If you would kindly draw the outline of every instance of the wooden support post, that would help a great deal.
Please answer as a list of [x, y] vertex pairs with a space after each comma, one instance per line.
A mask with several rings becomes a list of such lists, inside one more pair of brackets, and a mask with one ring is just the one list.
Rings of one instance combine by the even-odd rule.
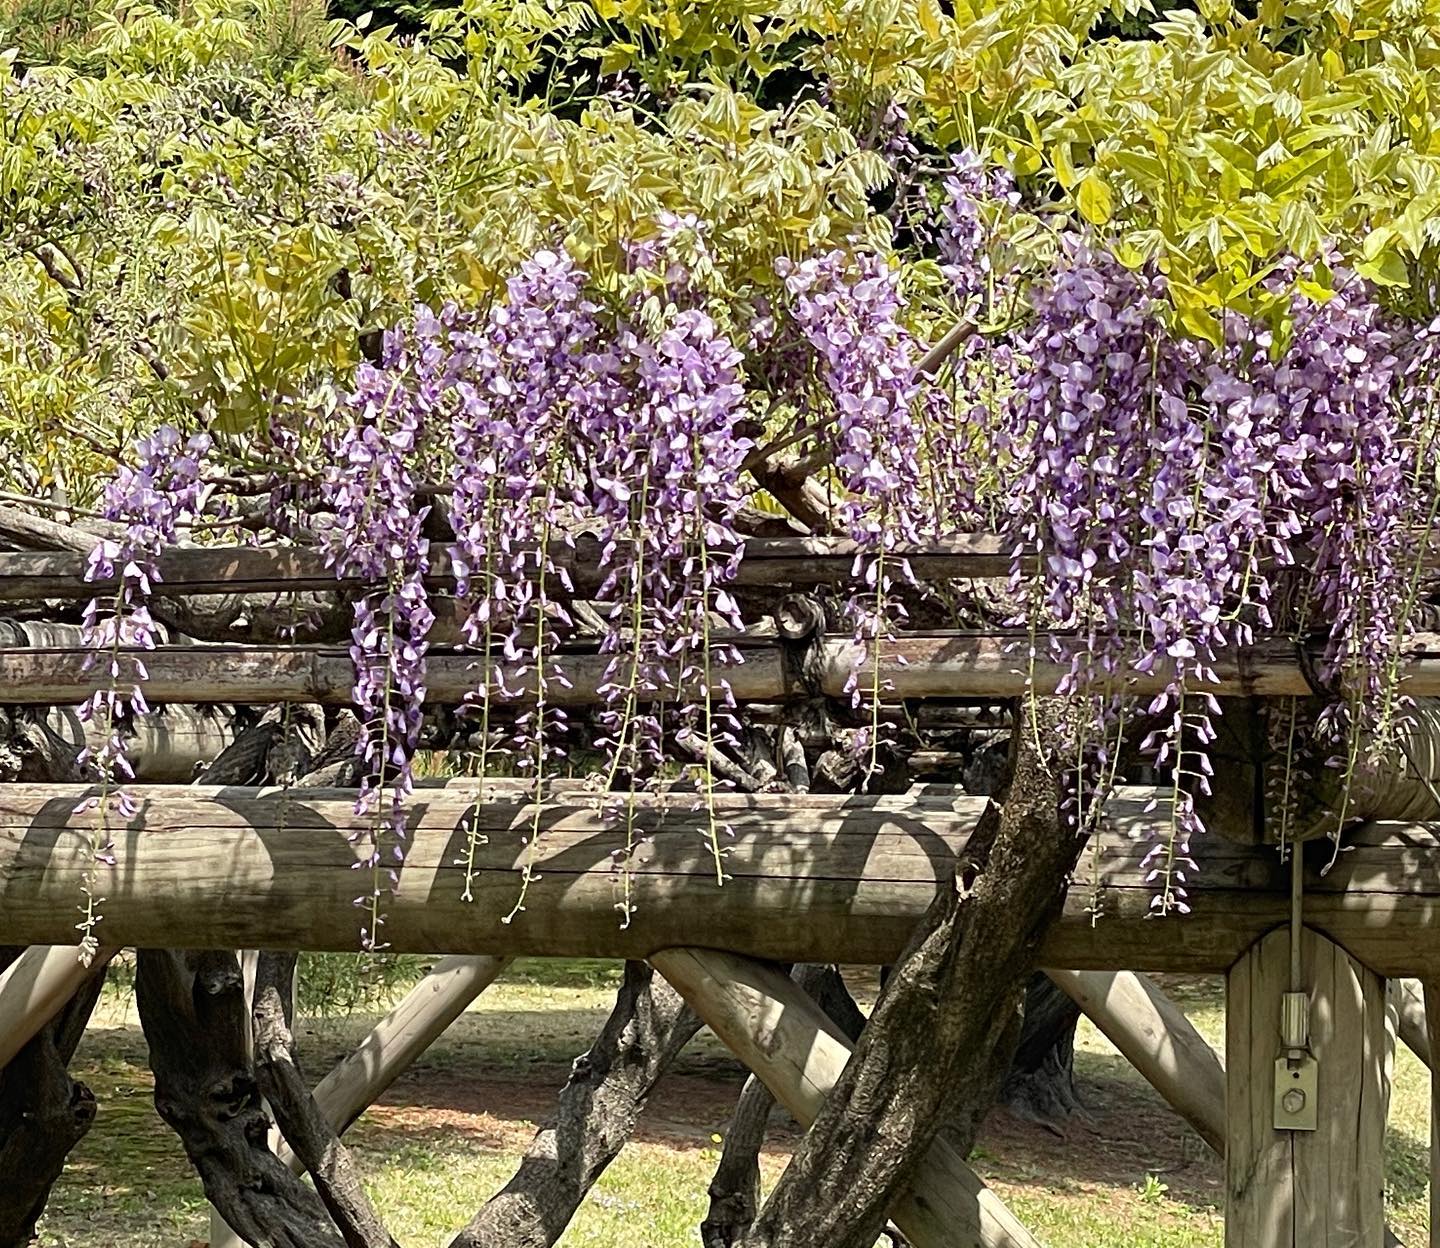
[[[313, 1098], [337, 1134], [341, 1134], [405, 1071], [498, 976], [510, 959], [478, 956], [455, 956], [442, 959], [369, 1034], [314, 1087]], [[278, 1157], [297, 1174], [301, 1169], [298, 1159], [272, 1128], [271, 1144]]]
[[[1436, 1076], [1432, 1066], [1431, 1083], [1430, 1173], [1429, 1223], [1430, 1227], [1429, 1243], [1432, 1248], [1440, 1248], [1440, 1079]], [[1432, 1054], [1440, 1043], [1440, 982], [1427, 980], [1423, 986], [1423, 997], [1426, 1017], [1428, 1041]]]
[[1127, 971], [1112, 972], [1049, 970], [1047, 974], [1081, 1009], [1122, 1054], [1219, 1155], [1224, 1156], [1226, 1087], [1224, 1067], [1217, 1055], [1180, 1010], [1148, 977]]
[[1227, 1206], [1225, 1236], [1226, 1248], [1377, 1248], [1385, 1242], [1383, 1148], [1393, 1042], [1383, 980], [1321, 934], [1305, 928], [1301, 945], [1301, 981], [1310, 999], [1309, 1046], [1318, 1064], [1317, 1131], [1277, 1131], [1273, 1126], [1275, 1065], [1279, 1057], [1282, 996], [1290, 987], [1290, 934], [1280, 928], [1261, 939], [1232, 968], [1227, 979]]
[[[731, 954], [694, 948], [678, 948], [659, 952], [649, 959], [729, 1048], [763, 1081], [803, 1127], [810, 1125], [850, 1057], [853, 1045], [807, 994], [774, 966]], [[918, 1166], [911, 1185], [890, 1215], [914, 1248], [1040, 1248], [1036, 1240], [942, 1137], [935, 1140]]]
[[119, 950], [112, 948], [101, 948], [89, 966], [82, 964], [76, 946], [31, 946], [0, 975], [0, 1069], [8, 1064], [31, 1039], [54, 1018], [87, 980], [107, 964]]

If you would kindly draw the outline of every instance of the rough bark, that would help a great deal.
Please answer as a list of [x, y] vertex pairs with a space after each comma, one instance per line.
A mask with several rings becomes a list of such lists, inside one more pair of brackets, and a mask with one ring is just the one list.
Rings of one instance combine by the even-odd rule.
[[46, 723], [43, 713], [18, 709], [0, 709], [0, 782], [71, 782], [81, 779], [77, 749], [67, 742]]
[[708, 1189], [709, 1207], [701, 1228], [702, 1248], [732, 1248], [753, 1223], [759, 1209], [761, 1194], [759, 1156], [776, 1099], [760, 1080], [752, 1075], [746, 1079], [725, 1137], [721, 1158]]
[[[105, 969], [102, 965], [56, 1017], [35, 1036], [0, 1073], [0, 1177], [0, 1248], [22, 1248], [30, 1243], [53, 1186], [61, 1175], [67, 1156], [90, 1129], [96, 1115], [96, 1102], [88, 1087], [70, 1078], [67, 1068], [103, 986]], [[12, 948], [0, 950], [0, 969], [12, 962], [23, 950]]]
[[[1019, 1035], [1019, 1013], [1025, 976], [1033, 971], [1041, 937], [1060, 910], [1066, 881], [1082, 847], [1081, 837], [1060, 825], [1061, 786], [1027, 729], [1013, 733], [1010, 778], [990, 805], [957, 870], [956, 888], [940, 891], [888, 980], [852, 1059], [744, 1243], [747, 1248], [871, 1248], [884, 1226], [888, 1211], [942, 1125], [963, 1153], [969, 1150], [982, 1116], [993, 1101]], [[1048, 702], [1036, 710], [1048, 720], [1054, 713]]]
[[1020, 1041], [1000, 1092], [999, 1101], [1016, 1114], [1060, 1134], [1062, 1122], [1082, 1107], [1074, 1081], [1074, 1035], [1081, 1010], [1042, 973], [1032, 974], [1026, 988], [1024, 1020]]
[[322, 1111], [318, 1108], [294, 1060], [292, 1037], [286, 1017], [288, 993], [262, 973], [258, 978], [253, 1016], [257, 1081], [285, 1138], [311, 1176], [317, 1192], [349, 1248], [398, 1248], [376, 1213], [365, 1192], [357, 1169]]
[[[763, 1083], [751, 1075], [745, 1082], [724, 1141], [721, 1159], [708, 1189], [709, 1207], [700, 1231], [704, 1248], [732, 1248], [752, 1225], [759, 1210], [761, 1192], [759, 1158], [775, 1099]], [[866, 1021], [835, 966], [808, 963], [794, 969], [793, 977], [819, 1004], [853, 1041], [858, 1038]]]
[[555, 1244], [592, 1186], [628, 1140], [656, 1082], [701, 1025], [676, 992], [645, 963], [627, 962], [616, 1004], [595, 1045], [575, 1062], [553, 1119], [538, 1132], [515, 1175], [452, 1242], [452, 1248], [547, 1248]]
[[238, 1235], [261, 1248], [341, 1248], [343, 1244], [318, 1196], [275, 1158], [266, 1144], [269, 1125], [248, 1054], [243, 977], [235, 953], [142, 950], [137, 953], [136, 998], [155, 1079], [155, 1103], [160, 1116], [176, 1132], [201, 1179], [206, 1197]]

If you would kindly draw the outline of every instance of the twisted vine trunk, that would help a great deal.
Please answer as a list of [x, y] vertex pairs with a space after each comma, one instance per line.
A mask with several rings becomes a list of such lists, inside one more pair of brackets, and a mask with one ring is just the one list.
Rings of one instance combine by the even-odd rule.
[[[1060, 780], [1047, 766], [1027, 725], [1013, 733], [1008, 780], [986, 810], [958, 868], [955, 888], [942, 888], [890, 976], [848, 1066], [743, 1244], [750, 1248], [871, 1248], [884, 1227], [888, 1210], [941, 1127], [967, 1153], [983, 1115], [992, 1104], [1019, 1037], [1024, 978], [1034, 969], [1040, 938], [1059, 912], [1067, 880], [1084, 841], [1060, 825]], [[1047, 738], [1057, 713], [1048, 701], [1035, 709]]]
[[[0, 1072], [0, 1203], [0, 1248], [22, 1248], [30, 1243], [53, 1186], [60, 1177], [68, 1155], [90, 1129], [96, 1114], [96, 1101], [87, 1086], [72, 1079], [66, 1068], [81, 1038], [104, 983], [105, 967], [100, 967], [52, 1021], [39, 1031]], [[0, 949], [0, 971], [24, 952], [18, 948]]]
[[[721, 1158], [708, 1190], [709, 1207], [701, 1228], [702, 1248], [733, 1248], [752, 1225], [760, 1208], [761, 1184], [759, 1158], [776, 1098], [760, 1080], [751, 1074], [744, 1084], [725, 1138]], [[806, 964], [794, 969], [792, 978], [813, 997], [851, 1040], [857, 1040], [866, 1021], [835, 966]]]
[[547, 1248], [556, 1243], [595, 1182], [629, 1139], [652, 1089], [701, 1024], [676, 992], [645, 963], [627, 961], [616, 1004], [593, 1047], [576, 1060], [553, 1119], [538, 1131], [517, 1172], [453, 1241], [451, 1248]]
[[271, 1153], [267, 1140], [269, 1124], [252, 1067], [247, 1036], [247, 1006], [239, 961], [232, 951], [141, 950], [137, 953], [136, 998], [155, 1080], [155, 1103], [160, 1116], [177, 1133], [203, 1184], [205, 1196], [246, 1242], [264, 1248], [346, 1248], [319, 1198]]
[[1074, 1040], [1080, 1008], [1042, 972], [1031, 975], [1025, 994], [1023, 1030], [1010, 1068], [1004, 1079], [998, 1099], [1012, 1112], [1060, 1134], [1061, 1124], [1081, 1107], [1074, 1076]]

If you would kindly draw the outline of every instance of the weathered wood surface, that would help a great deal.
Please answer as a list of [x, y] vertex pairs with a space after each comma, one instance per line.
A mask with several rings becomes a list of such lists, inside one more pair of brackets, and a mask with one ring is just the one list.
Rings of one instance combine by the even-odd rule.
[[[1435, 1075], [1432, 1068], [1431, 1081], [1430, 1174], [1429, 1219], [1430, 1225], [1429, 1248], [1440, 1248], [1440, 1078]], [[1428, 979], [1423, 982], [1423, 992], [1428, 1041], [1432, 1054], [1440, 1045], [1440, 981]]]
[[[692, 948], [675, 948], [658, 952], [650, 960], [728, 1047], [759, 1077], [803, 1127], [810, 1125], [849, 1059], [854, 1046], [831, 1019], [795, 982], [776, 968], [731, 954]], [[919, 1164], [909, 1188], [890, 1212], [895, 1223], [916, 1248], [1039, 1248], [1038, 1242], [942, 1137], [936, 1139]]]
[[1398, 1036], [1412, 1051], [1427, 1068], [1432, 1068], [1432, 1052], [1427, 1021], [1427, 1002], [1425, 986], [1419, 979], [1392, 979], [1387, 982], [1387, 998], [1396, 1011]]
[[[198, 547], [169, 549], [160, 557], [157, 592], [170, 594], [251, 593], [354, 589], [359, 582], [338, 580], [318, 549], [299, 547]], [[859, 547], [845, 537], [748, 538], [737, 578], [738, 585], [817, 584], [850, 579]], [[114, 588], [113, 582], [85, 582], [86, 555], [73, 551], [0, 553], [0, 602], [45, 599], [84, 599]], [[904, 550], [917, 577], [924, 579], [1006, 577], [1011, 572], [1010, 546], [994, 534], [964, 534]], [[550, 559], [568, 572], [578, 591], [593, 589], [600, 584], [600, 545], [592, 538], [580, 537], [572, 548], [551, 546]], [[432, 548], [428, 583], [437, 589], [454, 586], [453, 568], [448, 548]]]
[[1219, 1058], [1178, 1007], [1148, 978], [1130, 971], [1111, 972], [1052, 970], [1049, 977], [1081, 1007], [1082, 1011], [1218, 1155], [1225, 1155], [1225, 1072]]
[[[898, 954], [978, 819], [986, 799], [924, 793], [876, 798], [812, 795], [720, 795], [716, 817], [727, 827], [724, 886], [717, 885], [706, 817], [686, 794], [637, 798], [629, 877], [634, 913], [623, 927], [617, 907], [625, 898], [626, 821], [571, 786], [538, 810], [519, 801], [514, 783], [491, 784], [476, 818], [474, 781], [417, 791], [409, 812], [410, 844], [397, 895], [386, 901], [386, 936], [398, 952], [645, 958], [657, 948], [696, 941], [776, 961], [886, 964]], [[352, 792], [136, 786], [137, 819], [114, 825], [116, 864], [102, 869], [97, 888], [106, 898], [100, 938], [108, 943], [152, 947], [355, 949], [359, 923], [352, 901], [363, 885], [352, 865], [363, 854], [372, 819], [354, 814]], [[1042, 965], [1084, 969], [1224, 971], [1256, 938], [1288, 918], [1288, 883], [1273, 851], [1204, 837], [1196, 843], [1190, 916], [1150, 917], [1154, 886], [1142, 861], [1164, 820], [1164, 810], [1146, 813], [1149, 789], [1126, 789], [1115, 797], [1098, 850], [1100, 888], [1078, 881], [1041, 952]], [[1440, 854], [1430, 830], [1374, 825], [1352, 836], [1355, 847], [1322, 877], [1330, 846], [1314, 846], [1306, 898], [1308, 919], [1385, 975], [1411, 975], [1440, 960]], [[74, 908], [98, 811], [74, 814], [83, 786], [0, 785], [0, 944], [61, 944], [74, 938]], [[505, 924], [520, 895], [519, 872], [537, 816], [541, 834], [533, 850], [536, 873], [521, 913]], [[479, 832], [474, 902], [461, 901], [469, 827]]]
[[[337, 1134], [343, 1134], [500, 974], [509, 959], [475, 956], [454, 956], [441, 959], [373, 1029], [313, 1089], [314, 1102]], [[275, 1128], [271, 1130], [271, 1149], [297, 1174], [302, 1166]]]
[[[1069, 670], [1069, 662], [1053, 659], [1041, 639], [1042, 655], [1030, 661], [1024, 653], [1025, 640], [1014, 633], [951, 633], [904, 635], [881, 643], [878, 658], [864, 654], [853, 641], [829, 639], [815, 645], [803, 674], [776, 640], [741, 641], [742, 662], [716, 672], [740, 701], [777, 701], [814, 695], [845, 696], [852, 676], [858, 669], [862, 686], [868, 687], [876, 672], [885, 698], [1005, 698], [1052, 693]], [[327, 647], [275, 647], [205, 644], [166, 646], [144, 654], [147, 699], [152, 702], [229, 703], [312, 702], [348, 705], [354, 681], [353, 663], [345, 650]], [[102, 664], [85, 671], [87, 652], [73, 647], [0, 647], [0, 698], [11, 705], [50, 705], [76, 702], [110, 682]], [[1281, 641], [1225, 652], [1215, 666], [1218, 683], [1206, 687], [1219, 697], [1309, 696], [1312, 691], [1292, 646]], [[472, 694], [483, 681], [487, 665], [477, 655], [434, 651], [427, 659], [427, 688], [430, 702], [457, 704]], [[553, 704], [581, 705], [598, 703], [608, 659], [592, 649], [555, 656], [572, 687], [550, 682], [548, 697]], [[1408, 642], [1399, 667], [1409, 695], [1440, 694], [1440, 635], [1418, 634]], [[1158, 670], [1147, 674], [1132, 673], [1116, 685], [1139, 695], [1164, 690], [1170, 677]], [[505, 683], [532, 696], [534, 678], [515, 675]]]
[[80, 989], [115, 956], [118, 950], [112, 947], [100, 948], [88, 966], [82, 963], [73, 944], [30, 947], [0, 975], [0, 1069], [4, 1068], [41, 1029], [61, 1012]]
[[1227, 984], [1227, 1090], [1228, 1094], [1226, 1248], [1380, 1248], [1384, 1240], [1384, 1128], [1389, 1096], [1393, 1042], [1382, 979], [1330, 941], [1307, 928], [1302, 942], [1302, 981], [1310, 991], [1310, 1047], [1318, 1062], [1318, 1131], [1277, 1132], [1273, 1128], [1274, 1063], [1279, 1054], [1281, 997], [1289, 986], [1290, 948], [1288, 931], [1273, 931], [1243, 956], [1230, 973]]

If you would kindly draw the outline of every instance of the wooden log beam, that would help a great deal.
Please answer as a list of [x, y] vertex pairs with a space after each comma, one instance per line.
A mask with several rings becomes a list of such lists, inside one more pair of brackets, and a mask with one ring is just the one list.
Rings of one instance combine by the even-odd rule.
[[1384, 1242], [1384, 1137], [1394, 1043], [1381, 978], [1322, 935], [1306, 928], [1301, 936], [1301, 982], [1310, 996], [1309, 1051], [1317, 1061], [1316, 1131], [1277, 1131], [1274, 1126], [1276, 1061], [1280, 1056], [1281, 997], [1290, 987], [1290, 932], [1271, 932], [1242, 957], [1227, 978], [1227, 1191], [1225, 1245], [1229, 1248], [1344, 1248]]
[[[514, 782], [490, 783], [477, 811], [477, 783], [418, 790], [408, 807], [409, 846], [397, 893], [385, 901], [387, 940], [399, 952], [644, 958], [657, 949], [704, 938], [716, 947], [777, 961], [885, 964], [896, 958], [983, 811], [986, 799], [926, 792], [877, 798], [815, 795], [719, 795], [715, 818], [726, 827], [725, 884], [717, 886], [706, 815], [685, 793], [637, 797], [628, 860], [633, 913], [625, 926], [616, 908], [626, 896], [627, 820], [570, 786], [536, 809]], [[359, 921], [352, 901], [363, 885], [352, 865], [366, 854], [374, 818], [355, 814], [353, 792], [135, 786], [136, 817], [112, 816], [116, 863], [100, 867], [96, 890], [106, 898], [100, 939], [138, 947], [356, 949]], [[1040, 953], [1041, 964], [1087, 970], [1224, 971], [1262, 934], [1289, 918], [1289, 884], [1273, 850], [1202, 837], [1193, 848], [1200, 867], [1189, 881], [1192, 916], [1150, 917], [1154, 887], [1143, 857], [1165, 826], [1165, 809], [1146, 812], [1153, 789], [1124, 789], [1114, 798], [1096, 851], [1099, 885], [1078, 881]], [[1330, 846], [1313, 846], [1306, 883], [1306, 918], [1381, 973], [1403, 977], [1440, 962], [1440, 851], [1430, 828], [1374, 825], [1351, 834], [1352, 848], [1323, 876]], [[74, 939], [75, 907], [101, 812], [74, 813], [84, 786], [0, 785], [0, 944], [61, 944]], [[477, 835], [473, 903], [461, 901], [470, 831]], [[529, 860], [535, 872], [521, 912], [505, 923], [520, 897], [520, 868]]]
[[[803, 675], [776, 640], [740, 641], [741, 663], [716, 671], [739, 701], [775, 702], [821, 694], [842, 698], [858, 669], [862, 687], [870, 687], [876, 665], [884, 697], [891, 700], [931, 698], [1005, 699], [1053, 692], [1069, 671], [1069, 661], [1049, 658], [1044, 637], [1040, 643], [1043, 656], [1029, 662], [1023, 653], [1024, 639], [1013, 633], [955, 633], [904, 635], [881, 643], [878, 659], [865, 655], [853, 641], [832, 639], [818, 643]], [[144, 692], [151, 703], [244, 704], [299, 702], [348, 705], [354, 681], [353, 663], [346, 651], [328, 647], [276, 647], [200, 644], [164, 646], [143, 656], [149, 675]], [[77, 647], [0, 647], [0, 695], [8, 705], [73, 705], [110, 682], [103, 663], [86, 670], [87, 652]], [[1291, 644], [1269, 642], [1227, 653], [1214, 667], [1219, 681], [1206, 689], [1220, 697], [1311, 696], [1312, 689]], [[479, 656], [436, 650], [427, 659], [427, 691], [432, 704], [458, 704], [475, 692], [487, 670]], [[590, 648], [556, 656], [570, 683], [565, 689], [552, 679], [548, 696], [554, 704], [582, 705], [599, 703], [609, 658]], [[1419, 634], [1408, 641], [1399, 666], [1407, 695], [1440, 695], [1440, 634]], [[1165, 688], [1170, 678], [1159, 670], [1117, 679], [1116, 689], [1151, 696]], [[529, 694], [534, 678], [511, 673], [505, 684]]]
[[[809, 1127], [848, 1061], [854, 1046], [840, 1029], [800, 987], [777, 968], [731, 954], [690, 947], [662, 950], [650, 960], [730, 1049], [764, 1082], [802, 1126]], [[916, 1248], [953, 1248], [957, 1245], [974, 1245], [978, 1248], [1040, 1248], [1037, 1241], [942, 1136], [931, 1145], [918, 1165], [910, 1186], [890, 1213], [894, 1222]]]
[[[166, 550], [159, 560], [161, 583], [156, 592], [172, 595], [317, 591], [359, 588], [359, 582], [338, 580], [318, 549], [301, 547], [185, 547]], [[849, 580], [859, 548], [851, 539], [831, 537], [748, 538], [737, 578], [739, 586], [810, 585]], [[0, 553], [0, 602], [48, 599], [85, 599], [114, 589], [114, 582], [85, 582], [86, 553], [70, 550]], [[1008, 577], [1011, 567], [1010, 546], [995, 534], [975, 533], [902, 549], [920, 580]], [[583, 536], [571, 547], [551, 548], [550, 558], [569, 573], [578, 591], [594, 590], [601, 583], [600, 544]], [[435, 588], [454, 587], [453, 566], [448, 548], [432, 548], [428, 583]]]
[[29, 947], [0, 976], [0, 1070], [7, 1066], [32, 1038], [64, 1009], [80, 988], [113, 958], [119, 950], [113, 947], [100, 948], [89, 965], [82, 963], [73, 944]]
[[[314, 1102], [336, 1133], [342, 1135], [496, 978], [510, 959], [478, 956], [452, 956], [441, 959], [371, 1031], [313, 1089]], [[303, 1167], [275, 1128], [271, 1128], [271, 1149], [298, 1175]]]
[[1046, 973], [1081, 1009], [1122, 1054], [1222, 1158], [1225, 1150], [1225, 1072], [1218, 1056], [1181, 1011], [1149, 978], [1130, 971], [1109, 972], [1050, 970]]

